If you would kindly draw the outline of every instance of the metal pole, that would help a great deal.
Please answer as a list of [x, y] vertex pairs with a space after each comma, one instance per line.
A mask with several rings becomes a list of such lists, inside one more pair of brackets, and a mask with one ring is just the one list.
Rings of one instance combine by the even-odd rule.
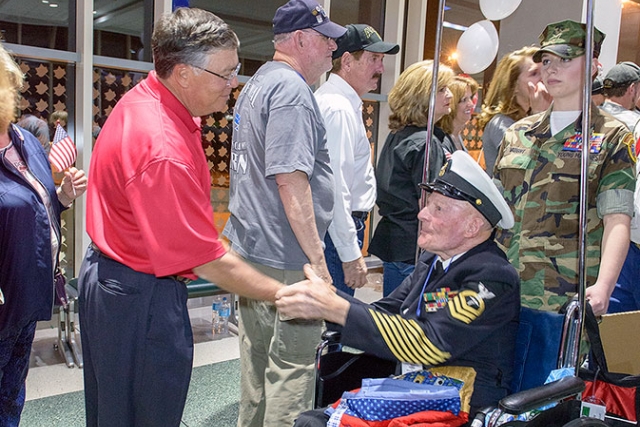
[[[593, 44], [593, 30], [594, 0], [587, 0], [586, 9], [586, 22], [584, 87], [582, 111], [582, 139], [580, 189], [579, 234], [578, 277], [578, 297], [580, 309], [578, 315], [578, 331], [580, 335], [578, 339], [582, 336], [582, 327], [584, 323], [586, 283], [586, 257], [587, 235], [588, 171], [591, 136], [591, 100]], [[579, 352], [576, 352], [574, 363], [577, 377], [579, 366]]]
[[[436, 96], [438, 88], [438, 83], [439, 61], [441, 49], [441, 39], [444, 17], [444, 12], [445, 0], [439, 0], [437, 23], [434, 54], [431, 89], [427, 119], [425, 149], [425, 155], [423, 167], [422, 182], [428, 181], [429, 177], [429, 169], [430, 149], [433, 132]], [[419, 211], [426, 205], [425, 192], [422, 190], [419, 205]], [[420, 254], [420, 248], [416, 245], [415, 263], [417, 264]], [[421, 227], [420, 220], [418, 223], [418, 235]]]

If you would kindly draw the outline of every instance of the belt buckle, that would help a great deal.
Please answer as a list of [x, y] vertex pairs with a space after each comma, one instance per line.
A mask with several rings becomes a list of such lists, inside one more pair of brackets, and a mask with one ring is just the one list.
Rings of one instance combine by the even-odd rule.
[[180, 282], [181, 282], [186, 285], [189, 285], [193, 280], [182, 276], [174, 275], [175, 276], [171, 276], [171, 277]]

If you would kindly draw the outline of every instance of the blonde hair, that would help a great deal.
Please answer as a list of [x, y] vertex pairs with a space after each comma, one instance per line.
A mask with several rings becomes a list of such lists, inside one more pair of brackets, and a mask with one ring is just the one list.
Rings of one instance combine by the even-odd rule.
[[[430, 101], [433, 70], [433, 60], [426, 60], [412, 64], [400, 75], [398, 80], [390, 92], [388, 98], [391, 113], [389, 117], [389, 127], [391, 131], [397, 131], [408, 125], [413, 125], [423, 127], [427, 125], [428, 113]], [[448, 66], [440, 64], [439, 69], [437, 83], [438, 90], [448, 86], [454, 77], [454, 73]]]
[[521, 64], [528, 58], [532, 57], [539, 49], [531, 46], [519, 49], [504, 56], [499, 62], [490, 84], [488, 92], [485, 98], [479, 122], [480, 127], [484, 128], [487, 123], [497, 114], [503, 114], [517, 121], [525, 117], [528, 112], [523, 110], [517, 101], [516, 93], [517, 80], [521, 73]]
[[0, 133], [6, 133], [10, 124], [16, 118], [16, 109], [18, 102], [19, 92], [23, 84], [24, 76], [21, 70], [10, 54], [0, 42]]
[[449, 134], [454, 134], [453, 124], [457, 114], [457, 105], [465, 95], [468, 87], [470, 89], [472, 98], [477, 93], [479, 86], [477, 82], [471, 77], [461, 75], [457, 75], [448, 86], [453, 95], [451, 101], [451, 112], [448, 114], [442, 117], [438, 124], [439, 127]]

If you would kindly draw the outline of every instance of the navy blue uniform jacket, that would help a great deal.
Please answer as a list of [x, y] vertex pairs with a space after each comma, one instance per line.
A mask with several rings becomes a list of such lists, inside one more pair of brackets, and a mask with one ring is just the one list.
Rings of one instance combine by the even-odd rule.
[[[471, 403], [473, 409], [495, 403], [508, 394], [513, 370], [515, 345], [520, 306], [519, 277], [493, 239], [489, 239], [454, 260], [442, 276], [429, 280], [423, 294], [423, 287], [435, 255], [427, 254], [420, 258], [415, 271], [389, 296], [369, 305], [341, 293], [351, 304], [345, 327], [329, 323], [328, 328], [342, 331], [342, 343], [382, 358], [427, 366], [440, 365], [465, 366], [475, 368], [476, 378]], [[457, 293], [435, 311], [428, 311], [425, 306], [425, 294], [433, 293], [442, 288], [448, 288]]]

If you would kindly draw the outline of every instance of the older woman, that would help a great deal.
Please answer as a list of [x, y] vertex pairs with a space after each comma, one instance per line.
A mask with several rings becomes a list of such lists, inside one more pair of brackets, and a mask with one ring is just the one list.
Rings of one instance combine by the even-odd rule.
[[54, 276], [61, 244], [60, 223], [60, 212], [71, 204], [75, 198], [85, 192], [87, 182], [84, 172], [71, 168], [65, 172], [61, 187], [55, 188], [48, 159], [42, 146], [34, 135], [11, 123], [14, 116], [19, 90], [23, 81], [23, 75], [18, 66], [0, 43], [0, 248], [0, 289], [4, 296], [4, 302], [0, 307], [0, 426], [18, 426], [25, 398], [25, 384], [29, 363], [29, 358], [37, 321], [50, 320], [54, 301]]
[[540, 64], [534, 63], [532, 57], [539, 49], [535, 47], [525, 47], [506, 55], [500, 60], [490, 84], [488, 92], [484, 102], [483, 110], [480, 120], [480, 127], [484, 129], [482, 140], [487, 173], [492, 177], [495, 162], [503, 136], [507, 128], [517, 121], [529, 115], [544, 111], [550, 106], [551, 98], [542, 82]]
[[462, 75], [456, 75], [448, 87], [452, 93], [451, 108], [451, 112], [443, 117], [438, 123], [439, 127], [450, 136], [457, 150], [466, 150], [463, 140], [462, 131], [471, 118], [476, 105], [476, 96], [479, 85], [473, 78]]
[[[418, 184], [423, 180], [428, 115], [430, 102], [433, 73], [433, 61], [427, 60], [413, 64], [403, 72], [389, 94], [389, 105], [392, 111], [389, 118], [390, 133], [381, 152], [376, 173], [377, 187], [377, 203], [381, 217], [369, 247], [369, 252], [377, 256], [384, 262], [383, 279], [383, 293], [386, 297], [413, 271], [417, 247], [419, 202], [421, 194]], [[453, 143], [440, 128], [435, 127], [429, 146], [428, 182], [434, 180], [438, 172], [445, 162], [446, 156], [456, 150]], [[440, 65], [437, 80], [437, 91], [434, 109], [434, 123], [450, 112], [452, 95], [448, 87], [455, 75], [448, 66]]]

